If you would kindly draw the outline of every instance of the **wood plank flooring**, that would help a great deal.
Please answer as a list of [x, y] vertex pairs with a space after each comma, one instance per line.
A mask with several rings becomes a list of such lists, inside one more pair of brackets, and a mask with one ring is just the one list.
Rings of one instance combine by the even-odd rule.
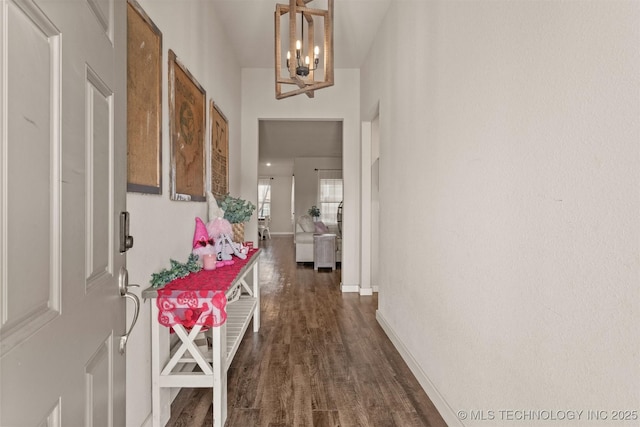
[[[362, 297], [357, 294], [340, 293], [340, 270], [321, 269], [315, 272], [312, 264], [295, 264], [292, 236], [274, 236], [260, 243], [264, 251], [260, 263], [262, 313], [260, 333], [256, 334], [249, 328], [230, 368], [228, 378], [228, 408], [227, 427], [350, 427], [355, 426], [396, 427], [443, 427], [445, 423], [375, 319], [377, 296]], [[212, 423], [211, 389], [182, 389], [172, 405], [168, 427], [210, 427]]]

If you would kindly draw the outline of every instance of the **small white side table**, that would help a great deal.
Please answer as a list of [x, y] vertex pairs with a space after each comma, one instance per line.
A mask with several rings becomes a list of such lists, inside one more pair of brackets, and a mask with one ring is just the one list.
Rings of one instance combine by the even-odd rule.
[[335, 271], [336, 265], [336, 234], [314, 234], [313, 238], [314, 240], [314, 270], [318, 270], [318, 268], [330, 268]]

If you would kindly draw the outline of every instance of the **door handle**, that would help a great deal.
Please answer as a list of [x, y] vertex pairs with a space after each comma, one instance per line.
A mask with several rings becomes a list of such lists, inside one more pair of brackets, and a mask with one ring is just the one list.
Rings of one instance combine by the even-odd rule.
[[125, 353], [127, 342], [133, 328], [137, 322], [140, 310], [140, 301], [136, 294], [129, 292], [129, 287], [139, 287], [139, 285], [128, 283], [128, 273], [127, 268], [121, 267], [119, 277], [119, 287], [120, 295], [126, 299], [130, 299], [134, 304], [134, 314], [132, 322], [130, 326], [124, 335], [120, 337], [119, 346], [119, 350], [121, 354]]

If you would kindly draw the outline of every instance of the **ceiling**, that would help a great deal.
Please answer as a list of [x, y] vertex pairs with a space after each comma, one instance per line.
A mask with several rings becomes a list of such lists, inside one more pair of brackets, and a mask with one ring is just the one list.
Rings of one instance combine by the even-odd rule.
[[264, 166], [267, 162], [271, 164], [272, 174], [290, 174], [293, 170], [293, 158], [298, 157], [342, 157], [342, 136], [343, 132], [342, 121], [328, 120], [259, 120], [259, 157], [261, 174], [268, 174]]
[[[274, 68], [274, 13], [276, 3], [289, 4], [288, 0], [212, 0], [215, 10], [223, 17], [221, 21], [232, 48], [236, 53], [239, 65], [243, 68]], [[334, 0], [334, 68], [360, 68], [368, 52], [374, 37], [392, 0]], [[326, 9], [327, 0], [312, 0], [307, 7]]]
[[[259, 139], [259, 159], [261, 166], [268, 161], [272, 164], [271, 170], [292, 170], [294, 157], [342, 157], [342, 122], [315, 120], [270, 120], [260, 122]], [[224, 18], [220, 20], [241, 68], [274, 68], [274, 15], [276, 3], [289, 4], [289, 0], [211, 0], [216, 11]], [[376, 33], [387, 11], [392, 0], [334, 0], [334, 65], [335, 69], [346, 68], [360, 68], [367, 55]], [[313, 0], [307, 6], [326, 10], [327, 0]]]

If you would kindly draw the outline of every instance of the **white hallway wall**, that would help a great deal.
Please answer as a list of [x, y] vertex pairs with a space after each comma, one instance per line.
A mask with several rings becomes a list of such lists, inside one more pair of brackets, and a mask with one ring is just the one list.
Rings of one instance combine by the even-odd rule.
[[270, 229], [271, 234], [292, 234], [293, 230], [291, 195], [292, 187], [293, 165], [293, 161], [288, 162], [279, 162], [266, 167], [266, 161], [258, 165], [258, 176], [261, 178], [271, 178], [271, 213], [272, 211]]
[[[202, 202], [178, 202], [169, 200], [169, 168], [170, 162], [168, 108], [167, 51], [172, 49], [206, 91], [208, 100], [212, 98], [220, 107], [229, 121], [230, 169], [230, 193], [240, 191], [240, 70], [226, 40], [210, 2], [178, 2], [139, 0], [140, 4], [163, 33], [162, 167], [162, 195], [143, 195], [130, 192], [127, 197], [128, 210], [131, 214], [131, 232], [135, 240], [134, 246], [128, 253], [128, 264], [130, 283], [140, 284], [141, 289], [148, 287], [151, 274], [169, 267], [169, 258], [185, 261], [190, 254], [196, 215], [206, 219], [207, 211], [206, 204]], [[151, 402], [150, 351], [150, 316], [149, 301], [144, 301], [139, 320], [133, 332], [127, 348], [127, 427], [150, 426]], [[128, 306], [129, 323], [133, 310]]]
[[[291, 202], [292, 174], [284, 175], [271, 175], [265, 174], [264, 177], [271, 177], [271, 222], [269, 227], [271, 235], [278, 234], [293, 234], [291, 214]], [[260, 174], [261, 178], [264, 175]]]
[[[585, 410], [639, 409], [640, 385], [639, 191], [640, 161], [640, 3], [633, 1], [606, 2], [398, 1], [386, 17], [360, 76], [363, 118], [371, 120], [379, 102], [380, 117], [380, 210], [381, 232], [379, 319], [401, 348], [450, 425], [487, 425], [487, 421], [457, 420], [456, 411], [495, 411], [491, 426], [514, 425], [497, 411], [510, 409]], [[586, 411], [580, 422], [538, 422], [534, 425], [585, 425]]]
[[[270, 69], [242, 69], [242, 188], [241, 193], [242, 197], [257, 203], [258, 144], [258, 120], [263, 119], [328, 119], [343, 120], [344, 214], [344, 226], [342, 276], [343, 290], [358, 291], [360, 283], [359, 272], [360, 233], [359, 229], [360, 183], [360, 71], [356, 69], [335, 69], [335, 85], [315, 92], [315, 98], [310, 99], [305, 94], [281, 100], [275, 99], [274, 70]], [[250, 220], [248, 237], [255, 241], [257, 234], [257, 221], [255, 217]]]

